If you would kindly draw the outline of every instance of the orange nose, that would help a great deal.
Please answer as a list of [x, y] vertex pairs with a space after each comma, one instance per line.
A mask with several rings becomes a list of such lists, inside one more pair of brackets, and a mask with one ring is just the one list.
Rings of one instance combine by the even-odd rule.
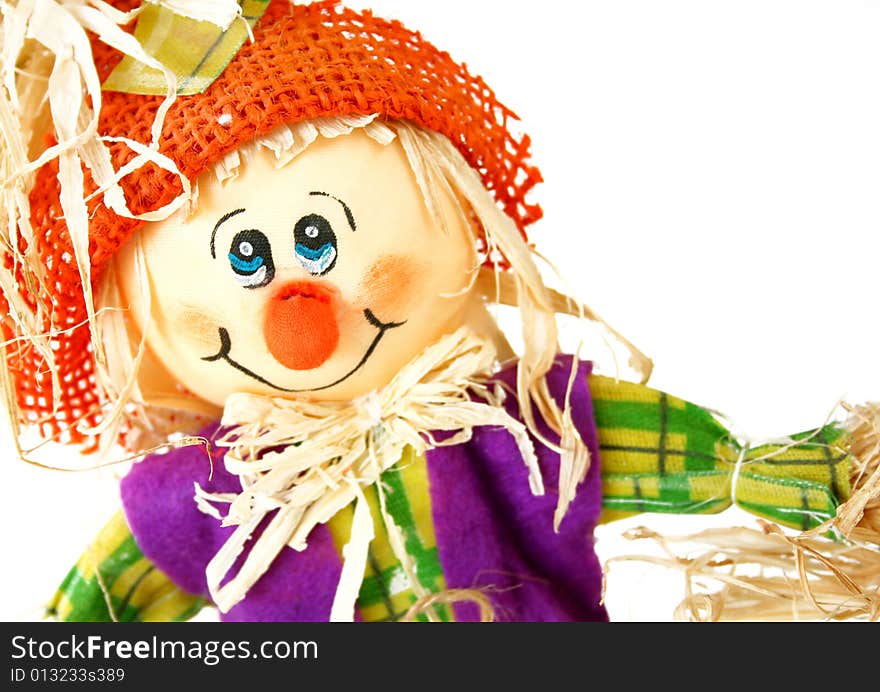
[[264, 326], [264, 335], [269, 351], [277, 361], [290, 370], [301, 371], [313, 370], [324, 364], [332, 355], [338, 346], [339, 334], [331, 293], [320, 286], [312, 283], [299, 282], [285, 285], [271, 299], [266, 315]]

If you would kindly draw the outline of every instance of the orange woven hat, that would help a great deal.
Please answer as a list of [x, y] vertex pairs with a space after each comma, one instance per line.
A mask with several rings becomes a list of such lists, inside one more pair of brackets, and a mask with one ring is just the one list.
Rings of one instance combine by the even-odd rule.
[[[293, 6], [289, 0], [273, 0], [254, 30], [254, 41], [246, 43], [223, 73], [202, 95], [178, 97], [165, 119], [160, 151], [175, 162], [182, 173], [192, 181], [240, 145], [280, 126], [322, 116], [379, 114], [383, 118], [408, 120], [449, 137], [482, 178], [484, 185], [523, 232], [542, 215], [539, 207], [525, 202], [526, 194], [542, 179], [538, 170], [529, 163], [530, 138], [513, 134], [509, 126], [517, 116], [501, 104], [484, 82], [403, 25], [339, 7], [335, 1]], [[39, 171], [31, 197], [32, 219], [39, 255], [50, 278], [37, 299], [52, 308], [44, 329], [57, 335], [52, 344], [59, 392], [55, 391], [44, 360], [34, 349], [6, 348], [22, 423], [39, 424], [43, 437], [78, 443], [91, 442], [76, 424], [93, 425], [100, 421], [103, 402], [97, 385], [81, 283], [59, 201], [58, 165], [52, 162]], [[150, 142], [150, 126], [163, 98], [105, 92], [98, 131], [103, 135]], [[90, 249], [93, 283], [99, 283], [108, 261], [142, 223], [117, 216], [96, 198], [90, 201]], [[123, 182], [130, 210], [140, 215], [168, 204], [181, 193], [179, 179], [152, 164], [129, 175]], [[118, 63], [122, 55], [95, 40], [93, 50], [103, 80]], [[122, 144], [111, 145], [115, 167], [121, 167], [135, 155]], [[125, 9], [137, 3], [132, 0], [113, 3]], [[24, 278], [18, 282], [24, 295]]]

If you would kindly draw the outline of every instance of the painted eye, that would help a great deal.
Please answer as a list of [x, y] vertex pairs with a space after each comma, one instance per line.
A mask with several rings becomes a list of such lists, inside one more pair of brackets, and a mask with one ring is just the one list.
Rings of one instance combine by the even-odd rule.
[[316, 277], [329, 273], [334, 267], [338, 257], [337, 238], [329, 222], [323, 217], [316, 215], [309, 215], [300, 220], [295, 227], [295, 252], [297, 259], [305, 270]]
[[264, 234], [256, 230], [247, 230], [237, 234], [232, 243], [228, 257], [235, 279], [239, 284], [248, 289], [256, 289], [268, 285], [274, 278], [275, 272], [270, 243]]

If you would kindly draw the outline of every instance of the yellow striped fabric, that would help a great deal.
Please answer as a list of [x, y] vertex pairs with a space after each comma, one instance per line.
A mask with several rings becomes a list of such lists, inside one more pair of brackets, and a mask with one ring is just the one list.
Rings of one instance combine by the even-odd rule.
[[106, 525], [69, 573], [47, 608], [47, 616], [67, 622], [139, 621], [149, 622], [185, 621], [194, 616], [204, 605], [203, 599], [182, 592], [143, 555], [135, 543], [121, 511]]
[[[198, 21], [177, 15], [159, 5], [147, 3], [138, 18], [134, 34], [149, 55], [155, 58], [177, 76], [178, 95], [192, 95], [202, 93], [217, 79], [249, 37], [249, 31], [264, 14], [270, 0], [242, 0], [242, 17], [234, 21], [227, 31], [223, 32], [218, 26], [206, 21]], [[103, 84], [103, 90], [145, 95], [166, 95], [167, 86], [163, 73], [126, 55]]]
[[[429, 593], [440, 593], [446, 588], [438, 553], [434, 531], [426, 459], [408, 447], [397, 466], [383, 476], [381, 481], [385, 490], [388, 513], [403, 533], [408, 554], [413, 560], [420, 583]], [[368, 562], [358, 602], [359, 610], [364, 621], [398, 621], [417, 600], [411, 584], [391, 547], [380, 509], [377, 489], [371, 486], [366, 493], [374, 521], [375, 539], [370, 545]], [[349, 538], [354, 508], [348, 508], [332, 519], [329, 526], [339, 554]], [[450, 621], [452, 614], [447, 608], [437, 608], [437, 618]]]

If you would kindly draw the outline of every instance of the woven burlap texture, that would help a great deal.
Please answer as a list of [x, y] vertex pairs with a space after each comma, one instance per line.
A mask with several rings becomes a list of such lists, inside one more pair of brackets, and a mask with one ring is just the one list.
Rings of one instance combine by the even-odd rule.
[[[529, 163], [530, 139], [514, 133], [516, 114], [501, 104], [483, 81], [402, 24], [342, 8], [335, 1], [295, 5], [286, 0], [274, 0], [255, 30], [255, 41], [245, 45], [220, 78], [204, 94], [178, 98], [166, 117], [160, 149], [191, 181], [239, 146], [280, 126], [329, 115], [378, 114], [383, 118], [408, 120], [448, 137], [480, 175], [487, 189], [523, 232], [541, 216], [541, 208], [526, 201], [526, 196], [541, 179], [540, 171]], [[35, 298], [52, 308], [44, 332], [54, 334], [55, 368], [63, 391], [54, 393], [42, 357], [31, 348], [8, 347], [8, 358], [23, 423], [39, 424], [43, 437], [71, 443], [92, 443], [76, 424], [94, 425], [101, 420], [102, 401], [95, 379], [88, 324], [80, 280], [61, 210], [55, 162], [40, 170], [31, 196], [32, 216], [41, 258], [50, 279]], [[123, 136], [149, 143], [151, 122], [163, 98], [106, 92], [101, 113], [100, 133], [109, 137]], [[99, 283], [108, 260], [143, 223], [119, 217], [102, 204], [100, 194], [90, 200], [90, 249], [93, 283]], [[165, 206], [180, 193], [180, 182], [174, 177], [152, 165], [130, 174], [123, 183], [130, 209], [137, 214]], [[102, 79], [109, 75], [122, 56], [95, 40], [92, 47]], [[114, 164], [119, 168], [135, 156], [122, 144], [113, 145]], [[137, 3], [124, 0], [113, 3], [125, 11]], [[5, 329], [8, 340], [18, 336], [7, 324]]]

